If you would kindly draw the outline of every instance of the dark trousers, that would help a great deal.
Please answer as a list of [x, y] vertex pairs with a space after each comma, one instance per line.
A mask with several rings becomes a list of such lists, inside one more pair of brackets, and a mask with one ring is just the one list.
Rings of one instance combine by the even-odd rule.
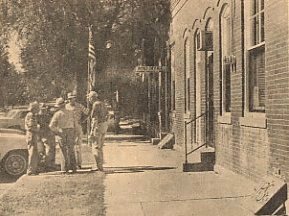
[[75, 171], [76, 169], [76, 162], [74, 150], [75, 138], [75, 132], [73, 128], [71, 129], [63, 129], [63, 133], [61, 137], [62, 138], [59, 144], [62, 152], [63, 158], [63, 160], [61, 164], [61, 171], [66, 171], [71, 170]]
[[55, 167], [55, 161], [56, 151], [55, 136], [53, 132], [51, 131], [50, 131], [46, 134], [47, 136], [47, 143], [45, 143], [46, 157], [46, 166], [49, 167]]
[[44, 152], [43, 152], [45, 155], [45, 166], [48, 167], [55, 167], [55, 159], [56, 151], [55, 134], [48, 128], [42, 131], [41, 130], [40, 136], [43, 142], [44, 146]]

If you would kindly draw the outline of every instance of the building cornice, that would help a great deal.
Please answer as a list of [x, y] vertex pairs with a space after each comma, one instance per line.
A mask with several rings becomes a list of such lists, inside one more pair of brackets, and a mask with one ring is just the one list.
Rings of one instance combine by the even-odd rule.
[[189, 0], [171, 0], [171, 10], [172, 18], [174, 18], [184, 6]]

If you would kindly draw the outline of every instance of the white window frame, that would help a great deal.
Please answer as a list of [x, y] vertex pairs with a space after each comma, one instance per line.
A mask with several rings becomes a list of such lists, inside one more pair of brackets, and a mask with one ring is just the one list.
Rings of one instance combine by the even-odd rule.
[[[244, 27], [245, 35], [245, 54], [244, 52], [245, 58], [245, 90], [244, 94], [245, 98], [244, 105], [244, 116], [239, 119], [240, 125], [243, 126], [248, 127], [263, 128], [267, 128], [266, 110], [265, 112], [250, 111], [249, 107], [250, 105], [249, 84], [249, 52], [260, 47], [265, 46], [265, 40], [263, 41], [258, 40], [258, 44], [252, 44], [252, 29], [252, 24], [251, 20], [252, 14], [252, 0], [245, 0], [244, 3], [245, 11], [244, 15], [245, 23], [245, 29]], [[266, 0], [264, 0], [264, 5], [265, 3]]]
[[[231, 124], [231, 110], [229, 111], [225, 108], [227, 107], [226, 92], [226, 83], [227, 83], [225, 71], [224, 66], [225, 66], [224, 62], [226, 57], [229, 60], [228, 58], [232, 55], [232, 50], [231, 45], [232, 39], [231, 34], [232, 36], [231, 17], [231, 10], [228, 4], [225, 4], [222, 9], [220, 15], [220, 28], [219, 26], [220, 34], [220, 41], [221, 57], [220, 61], [221, 67], [220, 65], [221, 81], [221, 89], [222, 98], [220, 102], [221, 102], [221, 112], [219, 117], [218, 118], [218, 122], [221, 123], [227, 124]], [[230, 109], [232, 106], [231, 92], [232, 85], [231, 78], [230, 80]], [[230, 72], [231, 74], [232, 70], [231, 63], [229, 61]], [[229, 25], [225, 24], [228, 20], [229, 18]], [[224, 51], [225, 46], [226, 47], [226, 51]], [[226, 38], [225, 36], [226, 33]]]

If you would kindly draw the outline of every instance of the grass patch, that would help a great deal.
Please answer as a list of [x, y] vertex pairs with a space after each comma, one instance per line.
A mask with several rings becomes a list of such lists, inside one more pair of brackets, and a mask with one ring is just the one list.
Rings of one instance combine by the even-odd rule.
[[104, 198], [104, 174], [95, 172], [97, 173], [74, 174], [70, 175], [53, 175], [31, 176], [26, 176], [19, 181], [9, 192], [3, 195], [0, 200], [0, 216], [17, 215], [44, 215], [56, 216], [75, 215], [105, 215]]

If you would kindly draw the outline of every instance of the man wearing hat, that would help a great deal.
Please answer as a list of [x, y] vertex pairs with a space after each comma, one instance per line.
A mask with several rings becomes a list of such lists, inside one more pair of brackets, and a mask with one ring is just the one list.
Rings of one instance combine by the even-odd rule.
[[67, 98], [69, 102], [70, 103], [66, 104], [66, 109], [73, 112], [75, 123], [75, 139], [76, 137], [75, 144], [75, 148], [74, 146], [76, 158], [76, 163], [79, 168], [81, 168], [82, 159], [81, 154], [81, 148], [83, 132], [82, 133], [81, 118], [82, 114], [87, 115], [89, 114], [89, 110], [81, 104], [76, 102], [76, 93], [68, 93]]
[[27, 140], [28, 148], [28, 155], [29, 153], [28, 160], [28, 164], [27, 175], [37, 175], [38, 173], [38, 162], [39, 158], [38, 157], [38, 153], [37, 144], [39, 140], [39, 130], [40, 126], [38, 124], [38, 120], [37, 115], [39, 111], [39, 105], [36, 101], [29, 104], [28, 112], [25, 118], [26, 142]]
[[92, 152], [95, 158], [97, 167], [99, 171], [103, 171], [103, 148], [105, 136], [108, 126], [107, 122], [108, 116], [108, 111], [104, 103], [98, 98], [98, 94], [94, 91], [91, 91], [87, 96], [89, 101], [92, 105], [91, 118], [91, 130], [89, 136], [90, 139], [92, 143]]
[[75, 123], [73, 115], [73, 112], [65, 109], [65, 102], [63, 98], [59, 98], [57, 99], [56, 100], [55, 107], [59, 109], [59, 110], [55, 112], [53, 116], [49, 125], [49, 127], [56, 135], [60, 137], [61, 141], [59, 145], [63, 154], [64, 162], [61, 167], [61, 171], [63, 171], [67, 172], [72, 169], [72, 172], [76, 172], [76, 163], [74, 151], [75, 133]]

